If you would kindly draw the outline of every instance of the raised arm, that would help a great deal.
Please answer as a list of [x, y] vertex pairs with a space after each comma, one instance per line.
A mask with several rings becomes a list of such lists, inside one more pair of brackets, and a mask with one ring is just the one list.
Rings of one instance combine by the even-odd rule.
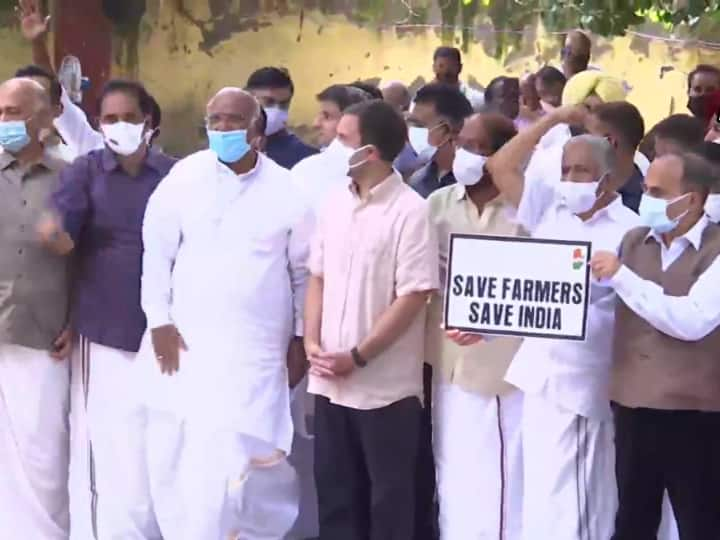
[[20, 0], [18, 4], [17, 11], [20, 21], [21, 31], [25, 39], [31, 43], [33, 63], [51, 73], [55, 72], [51, 60], [47, 41], [47, 37], [49, 29], [50, 16], [45, 16], [40, 8], [38, 0]]
[[495, 185], [511, 204], [517, 208], [520, 204], [525, 186], [525, 179], [524, 170], [541, 138], [553, 127], [562, 123], [582, 124], [587, 113], [586, 109], [581, 106], [560, 108], [545, 116], [529, 127], [521, 132], [508, 142], [488, 160], [486, 167], [492, 178]]

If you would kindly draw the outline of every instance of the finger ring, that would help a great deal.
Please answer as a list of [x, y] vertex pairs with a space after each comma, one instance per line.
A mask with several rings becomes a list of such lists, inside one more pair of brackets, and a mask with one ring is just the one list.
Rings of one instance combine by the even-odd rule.
[[155, 357], [159, 360], [163, 360], [164, 358], [164, 356], [162, 355], [158, 355]]

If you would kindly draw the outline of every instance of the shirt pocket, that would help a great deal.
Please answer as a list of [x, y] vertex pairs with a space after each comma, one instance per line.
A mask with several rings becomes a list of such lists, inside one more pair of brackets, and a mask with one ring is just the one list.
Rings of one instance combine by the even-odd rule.
[[366, 233], [359, 238], [356, 250], [356, 254], [359, 260], [358, 263], [364, 274], [370, 279], [381, 279], [386, 280], [394, 275], [395, 258], [393, 252], [394, 236], [390, 228], [382, 230], [378, 230]]

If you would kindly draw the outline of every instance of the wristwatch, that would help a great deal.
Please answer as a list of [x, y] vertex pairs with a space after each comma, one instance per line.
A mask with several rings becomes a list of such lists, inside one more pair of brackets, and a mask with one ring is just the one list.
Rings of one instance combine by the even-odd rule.
[[367, 361], [363, 359], [359, 352], [357, 347], [353, 347], [350, 352], [353, 360], [356, 366], [363, 368], [367, 366]]

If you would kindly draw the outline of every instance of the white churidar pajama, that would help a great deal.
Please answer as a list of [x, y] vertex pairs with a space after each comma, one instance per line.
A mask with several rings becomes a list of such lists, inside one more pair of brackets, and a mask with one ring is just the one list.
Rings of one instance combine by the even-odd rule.
[[502, 396], [488, 397], [466, 391], [454, 384], [440, 383], [433, 388], [433, 440], [440, 511], [439, 518], [441, 540], [519, 540], [521, 536], [521, 512], [523, 491], [521, 423], [522, 405], [522, 393], [516, 390]]
[[174, 540], [282, 540], [297, 519], [299, 490], [295, 470], [287, 463], [293, 437], [286, 359], [291, 336], [302, 336], [302, 316], [312, 218], [303, 196], [290, 180], [290, 173], [261, 154], [253, 171], [239, 176], [218, 161], [214, 152], [202, 151], [180, 161], [152, 195], [145, 215], [142, 302], [151, 329], [174, 323], [189, 349], [180, 353], [180, 370], [170, 376], [161, 373], [147, 332], [139, 353], [138, 376], [147, 413], [145, 448], [155, 517], [164, 538]]
[[68, 361], [57, 362], [50, 357], [48, 352], [14, 345], [0, 344], [0, 537], [9, 540], [64, 540], [68, 539], [69, 523], [67, 486], [69, 433], [67, 424], [69, 377]]

